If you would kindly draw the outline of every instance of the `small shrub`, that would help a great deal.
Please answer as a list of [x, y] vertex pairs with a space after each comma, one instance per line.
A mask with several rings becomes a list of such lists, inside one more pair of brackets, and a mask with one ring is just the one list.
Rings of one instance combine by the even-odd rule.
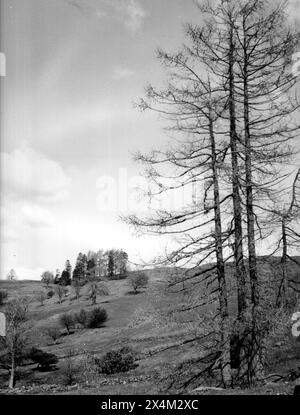
[[118, 350], [110, 351], [103, 356], [103, 357], [99, 359], [95, 358], [95, 363], [97, 367], [99, 372], [107, 375], [114, 374], [122, 372], [127, 372], [135, 367], [135, 363], [138, 357], [136, 352], [132, 348], [128, 347], [124, 347]]
[[47, 290], [47, 298], [50, 299], [55, 295], [55, 292], [53, 290], [49, 290], [48, 292]]
[[75, 382], [77, 373], [78, 373], [79, 369], [78, 364], [77, 366], [74, 358], [75, 352], [75, 351], [71, 349], [67, 350], [67, 355], [63, 363], [61, 370], [63, 381], [64, 384], [70, 386], [68, 385], [72, 385]]
[[0, 306], [4, 305], [6, 298], [7, 300], [8, 295], [7, 291], [3, 290], [0, 290]]
[[52, 366], [57, 364], [58, 363], [58, 359], [56, 355], [54, 354], [48, 353], [36, 348], [32, 348], [28, 354], [27, 358], [38, 364], [38, 368], [39, 367], [43, 370], [47, 370], [51, 369]]
[[102, 326], [107, 320], [108, 318], [106, 310], [102, 308], [99, 307], [94, 309], [89, 313], [88, 320], [88, 327], [91, 328], [98, 328]]
[[45, 333], [51, 338], [54, 343], [56, 343], [59, 338], [61, 337], [61, 333], [59, 327], [55, 326], [53, 326], [45, 329]]
[[68, 335], [70, 335], [70, 331], [72, 327], [73, 329], [75, 324], [74, 317], [71, 313], [65, 313], [61, 315], [60, 314], [59, 321], [61, 325], [61, 326], [67, 330]]

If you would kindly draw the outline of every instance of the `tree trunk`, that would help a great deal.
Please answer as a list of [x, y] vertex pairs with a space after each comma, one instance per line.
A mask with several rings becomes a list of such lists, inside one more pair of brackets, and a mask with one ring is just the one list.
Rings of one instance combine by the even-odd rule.
[[244, 51], [244, 71], [243, 75], [244, 87], [244, 111], [245, 149], [245, 165], [246, 187], [246, 201], [247, 223], [247, 234], [249, 262], [249, 269], [252, 313], [251, 344], [250, 356], [248, 368], [248, 381], [250, 384], [258, 377], [262, 375], [261, 355], [262, 347], [260, 336], [259, 319], [259, 295], [257, 269], [257, 263], [255, 237], [255, 220], [253, 204], [253, 184], [252, 161], [252, 153], [250, 127], [249, 100], [248, 70], [247, 37], [244, 20], [243, 24], [244, 34], [244, 43], [243, 47]]
[[15, 385], [15, 358], [14, 353], [12, 354], [11, 363], [10, 375], [9, 384], [9, 389], [13, 389]]
[[282, 219], [282, 240], [283, 246], [281, 262], [282, 276], [280, 284], [276, 301], [276, 306], [279, 307], [283, 305], [286, 305], [287, 295], [287, 259], [288, 261], [287, 252], [287, 241], [286, 224], [284, 216]]
[[234, 68], [234, 54], [233, 27], [233, 22], [230, 28], [229, 70], [229, 102], [230, 124], [230, 143], [231, 153], [232, 175], [233, 208], [234, 214], [234, 233], [235, 237], [234, 252], [235, 261], [238, 296], [238, 318], [243, 319], [247, 308], [246, 291], [246, 280], [247, 276], [244, 262], [243, 245], [242, 214], [240, 191], [240, 181], [238, 159], [238, 150], [237, 146], [238, 138], [236, 127], [235, 91]]
[[243, 343], [245, 335], [246, 323], [247, 300], [246, 293], [246, 283], [247, 275], [244, 262], [243, 243], [242, 212], [240, 190], [240, 178], [238, 156], [238, 150], [237, 146], [238, 140], [236, 121], [235, 81], [234, 69], [235, 61], [234, 50], [235, 52], [234, 35], [234, 23], [231, 18], [229, 32], [229, 94], [230, 136], [231, 161], [232, 169], [232, 189], [234, 221], [234, 235], [235, 239], [234, 250], [235, 267], [237, 286], [238, 314], [233, 337], [240, 339], [234, 343], [237, 345], [234, 352], [237, 356], [236, 360], [239, 366], [236, 371], [236, 377], [239, 378], [244, 375], [245, 370], [244, 365], [245, 360]]
[[215, 244], [217, 264], [217, 270], [219, 294], [219, 302], [221, 318], [221, 345], [222, 349], [221, 364], [221, 368], [223, 383], [225, 387], [231, 386], [230, 354], [230, 335], [229, 320], [227, 296], [227, 291], [225, 273], [225, 269], [223, 253], [222, 230], [221, 218], [220, 201], [219, 181], [218, 174], [218, 169], [216, 151], [216, 147], [214, 133], [212, 117], [210, 116], [209, 126], [211, 147], [212, 169], [214, 188], [214, 209], [215, 221]]

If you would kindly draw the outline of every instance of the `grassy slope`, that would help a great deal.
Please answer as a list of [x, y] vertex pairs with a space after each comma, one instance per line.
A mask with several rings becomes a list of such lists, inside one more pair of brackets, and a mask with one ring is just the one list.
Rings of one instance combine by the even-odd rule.
[[[61, 370], [67, 350], [71, 348], [77, 350], [79, 360], [83, 350], [99, 356], [115, 347], [126, 345], [130, 345], [140, 352], [142, 357], [137, 368], [128, 373], [117, 376], [102, 376], [96, 381], [84, 386], [81, 380], [79, 387], [56, 389], [54, 393], [85, 394], [93, 393], [102, 394], [159, 394], [165, 383], [160, 380], [162, 376], [167, 378], [173, 367], [185, 359], [197, 356], [197, 348], [194, 343], [179, 347], [174, 347], [158, 353], [154, 353], [169, 346], [175, 345], [190, 337], [191, 333], [187, 331], [186, 325], [178, 324], [162, 321], [158, 310], [162, 308], [168, 308], [168, 304], [179, 302], [178, 294], [167, 293], [164, 288], [166, 284], [167, 270], [149, 272], [150, 278], [149, 287], [136, 295], [130, 293], [126, 281], [111, 281], [107, 282], [110, 293], [109, 297], [98, 297], [97, 304], [102, 306], [108, 311], [109, 319], [103, 328], [92, 330], [77, 330], [69, 336], [65, 335], [54, 345], [43, 333], [43, 328], [57, 324], [60, 313], [71, 311], [77, 311], [83, 308], [88, 309], [92, 308], [86, 292], [82, 291], [81, 299], [75, 300], [72, 291], [64, 300], [62, 304], [58, 304], [56, 297], [45, 301], [45, 305], [41, 306], [33, 297], [43, 288], [40, 282], [28, 281], [12, 282], [0, 281], [0, 289], [7, 289], [10, 297], [22, 296], [27, 295], [33, 298], [31, 309], [31, 317], [33, 321], [33, 333], [31, 337], [32, 344], [49, 352], [54, 353], [60, 358], [57, 371], [44, 373], [33, 370], [35, 366], [26, 366], [22, 377], [18, 383], [18, 387], [32, 385], [46, 385], [61, 384]], [[254, 389], [250, 391], [242, 391], [238, 393], [291, 393], [293, 384], [270, 385], [263, 389]], [[48, 390], [44, 392], [42, 387], [37, 387], [25, 393], [52, 393]], [[296, 364], [292, 355], [292, 365]], [[1, 377], [2, 382], [8, 378]]]
[[[42, 348], [46, 351], [57, 354], [60, 359], [59, 368], [69, 348], [76, 349], [78, 354], [84, 350], [99, 356], [113, 348], [126, 344], [131, 345], [139, 352], [145, 355], [149, 352], [173, 343], [186, 335], [179, 328], [160, 326], [157, 320], [151, 303], [152, 291], [161, 285], [158, 275], [152, 275], [148, 288], [135, 295], [129, 292], [127, 281], [111, 281], [107, 282], [110, 293], [109, 297], [97, 297], [97, 306], [102, 306], [107, 310], [109, 319], [103, 328], [91, 330], [77, 330], [69, 336], [65, 335], [59, 340], [57, 344], [53, 344], [43, 333], [43, 329], [52, 325], [57, 325], [60, 313], [79, 310], [83, 308], [88, 310], [93, 308], [84, 289], [79, 300], [74, 299], [74, 295], [70, 292], [69, 296], [65, 298], [62, 304], [58, 304], [56, 297], [46, 301], [43, 307], [33, 298], [43, 287], [40, 282], [28, 281], [12, 282], [0, 281], [0, 289], [7, 289], [10, 298], [26, 295], [32, 297], [30, 317], [33, 322], [33, 333], [31, 337], [32, 344]], [[125, 379], [126, 384], [119, 384], [120, 380], [114, 376], [109, 377], [113, 385], [102, 387], [99, 393], [135, 393], [138, 386], [138, 393], [159, 393], [157, 384], [153, 381], [156, 371], [160, 371], [162, 365], [167, 366], [172, 364], [174, 360], [174, 355], [166, 352], [142, 359], [139, 363], [139, 367], [127, 375], [120, 376]], [[27, 366], [27, 372], [18, 383], [19, 386], [33, 384], [57, 383], [61, 372], [43, 373], [31, 370], [35, 366]], [[129, 376], [138, 378], [138, 382], [127, 384]], [[151, 377], [151, 384], [146, 380]]]

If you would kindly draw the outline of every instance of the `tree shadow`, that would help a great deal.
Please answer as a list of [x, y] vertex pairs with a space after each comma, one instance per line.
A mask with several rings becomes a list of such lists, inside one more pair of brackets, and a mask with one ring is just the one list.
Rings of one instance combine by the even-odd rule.
[[126, 294], [129, 295], [134, 295], [134, 296], [139, 294], [143, 291], [137, 290], [136, 291], [130, 290], [132, 291], [127, 291]]

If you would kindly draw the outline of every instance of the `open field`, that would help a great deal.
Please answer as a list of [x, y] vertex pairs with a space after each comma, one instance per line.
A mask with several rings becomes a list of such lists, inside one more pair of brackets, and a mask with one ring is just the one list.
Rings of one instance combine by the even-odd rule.
[[[28, 296], [32, 298], [30, 309], [30, 317], [32, 325], [31, 345], [57, 355], [60, 360], [55, 370], [47, 372], [36, 370], [36, 365], [27, 364], [22, 367], [16, 390], [9, 393], [50, 394], [159, 394], [165, 392], [175, 366], [189, 359], [199, 357], [199, 351], [195, 342], [187, 342], [193, 335], [189, 325], [180, 320], [174, 321], [166, 318], [168, 308], [183, 300], [183, 293], [172, 293], [166, 290], [167, 284], [166, 270], [148, 271], [150, 277], [148, 287], [142, 290], [136, 295], [131, 292], [126, 280], [105, 282], [109, 290], [109, 296], [97, 297], [97, 305], [106, 309], [109, 318], [102, 328], [94, 329], [74, 329], [69, 336], [61, 327], [62, 336], [55, 344], [45, 333], [45, 328], [57, 325], [60, 314], [82, 309], [91, 310], [93, 307], [84, 287], [78, 300], [74, 297], [71, 287], [60, 305], [56, 296], [46, 300], [42, 307], [35, 296], [43, 287], [42, 282], [29, 281], [9, 282], [0, 280], [0, 288], [8, 291], [10, 297]], [[75, 385], [65, 387], [62, 375], [62, 370], [68, 350], [72, 349], [77, 364], [82, 363], [85, 353], [100, 356], [109, 351], [125, 345], [132, 346], [140, 356], [137, 367], [121, 375], [99, 375], [92, 377], [87, 373], [78, 375]], [[291, 394], [295, 383], [271, 382], [262, 387], [251, 390], [198, 390], [193, 393], [214, 393]], [[275, 367], [270, 368], [270, 372], [285, 373], [288, 369], [300, 367], [300, 350], [299, 343], [295, 343], [295, 347], [285, 356], [284, 360], [278, 360]], [[2, 393], [6, 393], [7, 372], [2, 372], [0, 378]]]

